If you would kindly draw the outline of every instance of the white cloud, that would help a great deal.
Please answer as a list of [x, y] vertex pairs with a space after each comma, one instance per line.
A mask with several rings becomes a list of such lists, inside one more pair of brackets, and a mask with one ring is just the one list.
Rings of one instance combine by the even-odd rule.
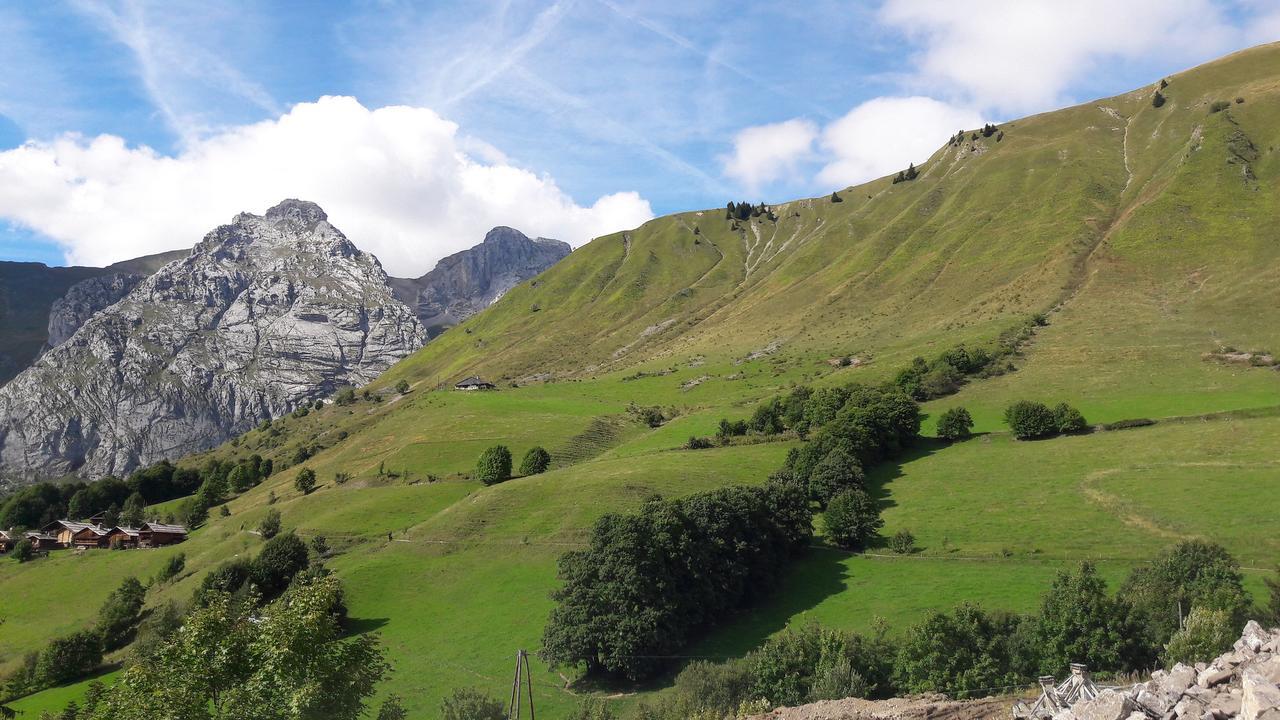
[[974, 5], [945, 0], [886, 0], [880, 11], [880, 20], [924, 47], [915, 59], [918, 71], [917, 83], [931, 88], [931, 94], [957, 97], [979, 107], [998, 109], [1009, 114], [1040, 110], [1062, 103], [1069, 87], [1090, 73], [1106, 69], [1100, 64], [1107, 59], [1146, 59], [1155, 54], [1174, 60], [1200, 61], [1227, 50], [1238, 34], [1211, 0], [993, 0]]
[[820, 143], [830, 159], [818, 174], [818, 179], [827, 185], [841, 187], [866, 181], [903, 169], [911, 162], [918, 163], [926, 159], [958, 130], [975, 128], [984, 124], [981, 116], [975, 111], [950, 105], [928, 97], [913, 96], [909, 97], [880, 97], [863, 103], [824, 128]]
[[723, 159], [725, 175], [741, 182], [749, 191], [757, 191], [761, 186], [780, 179], [797, 176], [801, 165], [811, 159], [813, 143], [819, 131], [812, 122], [798, 118], [778, 123], [749, 127], [737, 133], [734, 139], [734, 152]]
[[129, 147], [119, 137], [66, 135], [49, 142], [32, 142], [0, 154], [0, 217], [29, 227], [59, 242], [71, 263], [100, 265], [149, 253], [193, 246], [208, 231], [244, 210], [260, 213], [285, 197], [315, 200], [357, 245], [376, 254], [393, 275], [416, 275], [429, 270], [440, 257], [476, 244], [493, 225], [512, 225], [528, 234], [558, 238], [577, 245], [604, 233], [633, 227], [652, 217], [650, 204], [633, 191], [606, 195], [587, 208], [579, 205], [549, 178], [508, 164], [496, 150], [458, 135], [458, 127], [429, 109], [400, 106], [369, 110], [350, 97], [325, 97], [313, 103], [300, 103], [278, 119], [231, 128], [192, 142], [178, 156], [166, 156], [146, 147]]

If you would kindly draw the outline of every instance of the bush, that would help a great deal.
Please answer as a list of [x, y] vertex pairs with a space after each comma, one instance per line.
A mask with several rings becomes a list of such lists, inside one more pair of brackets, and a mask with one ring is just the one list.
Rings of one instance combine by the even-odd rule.
[[249, 579], [252, 571], [252, 562], [246, 559], [238, 559], [223, 563], [210, 572], [202, 579], [201, 584], [194, 594], [195, 605], [203, 606], [208, 599], [219, 593], [233, 594], [240, 590]]
[[278, 535], [267, 542], [251, 566], [249, 579], [253, 581], [262, 594], [264, 600], [271, 600], [283, 593], [296, 574], [308, 566], [309, 556], [306, 544], [292, 532]]
[[11, 551], [11, 555], [12, 559], [19, 563], [26, 563], [36, 558], [36, 552], [34, 544], [28, 538], [23, 538], [16, 543]]
[[344, 386], [337, 391], [334, 401], [336, 405], [344, 406], [353, 404], [356, 400], [355, 389], [350, 386]]
[[306, 495], [313, 491], [316, 485], [316, 474], [314, 470], [310, 468], [304, 467], [297, 473], [294, 483], [295, 488]]
[[395, 389], [398, 394], [403, 395], [409, 393], [410, 389], [410, 385], [408, 381], [404, 379], [400, 379], [395, 385]]
[[949, 613], [933, 612], [922, 622], [908, 630], [898, 653], [894, 674], [900, 693], [944, 692], [958, 698], [988, 695], [991, 688], [1019, 684], [1026, 679], [1016, 668], [1010, 640], [1015, 637], [1018, 621], [1015, 616], [989, 615], [976, 605], [964, 603]]
[[1220, 112], [1229, 108], [1231, 103], [1227, 101], [1223, 101], [1219, 100], [1212, 103], [1209, 108], [1209, 114], [1212, 114]]
[[155, 580], [158, 583], [164, 583], [178, 576], [185, 568], [185, 553], [180, 552], [168, 559], [165, 564], [157, 574]]
[[1164, 95], [1158, 91], [1152, 96], [1152, 100], [1151, 102], [1153, 107], [1158, 108], [1164, 105], [1166, 101], [1166, 99]]
[[865, 481], [865, 476], [859, 463], [842, 448], [834, 448], [815, 465], [809, 477], [808, 487], [810, 499], [816, 501], [821, 508], [826, 508], [833, 497], [843, 490], [862, 488]]
[[501, 445], [487, 448], [478, 459], [476, 473], [477, 478], [486, 485], [492, 485], [506, 480], [511, 477], [512, 465], [512, 457], [508, 448]]
[[776, 586], [791, 556], [806, 549], [812, 533], [807, 497], [796, 487], [771, 483], [763, 487], [731, 487], [672, 500], [651, 499], [635, 514], [606, 514], [595, 523], [588, 548], [568, 552], [559, 559], [559, 576], [564, 586], [552, 594], [556, 604], [543, 630], [543, 658], [553, 665], [584, 663], [589, 673], [604, 672], [636, 680], [647, 678], [665, 668], [666, 659], [733, 611], [757, 601]]
[[314, 552], [317, 558], [322, 559], [326, 558], [329, 554], [330, 548], [324, 535], [317, 535], [312, 538], [310, 545], [311, 551]]
[[863, 489], [848, 489], [840, 492], [834, 496], [823, 514], [824, 526], [828, 537], [839, 546], [846, 549], [862, 550], [883, 525], [877, 504]]
[[334, 480], [335, 484], [339, 485], [343, 485], [351, 479], [351, 474], [347, 472], [335, 472], [334, 476]]
[[746, 663], [739, 661], [716, 663], [698, 660], [687, 665], [676, 677], [673, 690], [675, 706], [664, 716], [675, 718], [691, 718], [695, 717], [720, 718], [733, 716], [735, 709], [748, 697], [752, 683], [752, 677]]
[[441, 714], [442, 720], [507, 720], [506, 710], [501, 702], [489, 696], [474, 688], [468, 688], [455, 689], [452, 694], [444, 699], [441, 706]]
[[146, 591], [145, 587], [134, 577], [127, 577], [116, 590], [109, 594], [100, 609], [96, 629], [106, 651], [112, 651], [125, 646], [130, 640], [140, 618]]
[[1042, 599], [1039, 613], [1034, 620], [1034, 635], [1041, 674], [1054, 674], [1073, 662], [1085, 663], [1092, 667], [1114, 670], [1131, 670], [1142, 665], [1128, 618], [1127, 607], [1107, 595], [1105, 583], [1091, 563], [1083, 562], [1076, 572], [1059, 572], [1050, 589]]
[[710, 438], [691, 436], [685, 444], [683, 449], [693, 450], [697, 450], [713, 448], [715, 445]]
[[51, 641], [45, 649], [40, 652], [35, 671], [37, 682], [43, 687], [50, 687], [78, 679], [91, 672], [101, 664], [103, 652], [102, 643], [97, 633], [92, 631], [83, 631]]
[[1165, 649], [1162, 659], [1166, 667], [1170, 667], [1179, 662], [1192, 665], [1198, 662], [1208, 662], [1229, 649], [1236, 639], [1237, 630], [1229, 611], [1194, 607], [1186, 619], [1184, 626], [1173, 635]]
[[1004, 419], [1018, 439], [1030, 439], [1050, 436], [1058, 432], [1057, 419], [1052, 410], [1042, 403], [1027, 401], [1018, 401], [1007, 408], [1004, 414]]
[[547, 450], [540, 446], [535, 446], [528, 451], [524, 456], [521, 463], [519, 471], [522, 476], [529, 476], [544, 473], [548, 468], [551, 461], [551, 457]]
[[955, 407], [947, 410], [942, 413], [937, 423], [937, 433], [938, 437], [951, 441], [961, 440], [969, 437], [974, 423], [969, 412], [964, 407]]
[[281, 529], [281, 515], [279, 511], [273, 509], [268, 511], [259, 525], [259, 532], [263, 538], [269, 540], [277, 536]]
[[568, 714], [565, 720], [615, 720], [616, 716], [608, 701], [586, 695]]
[[899, 531], [890, 539], [889, 544], [890, 549], [895, 553], [900, 554], [910, 554], [916, 551], [915, 542], [915, 537], [910, 531], [905, 529]]
[[1065, 434], [1082, 432], [1089, 427], [1083, 415], [1078, 409], [1065, 403], [1059, 403], [1053, 410], [1054, 417], [1058, 432]]
[[1149, 426], [1155, 425], [1157, 421], [1152, 419], [1141, 418], [1135, 419], [1127, 419], [1118, 421], [1111, 423], [1106, 423], [1102, 425], [1103, 429], [1107, 431]]

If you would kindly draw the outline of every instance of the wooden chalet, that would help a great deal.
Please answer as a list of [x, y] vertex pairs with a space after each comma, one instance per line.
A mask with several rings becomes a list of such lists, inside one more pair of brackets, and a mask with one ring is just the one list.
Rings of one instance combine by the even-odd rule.
[[188, 531], [185, 527], [177, 525], [170, 525], [151, 522], [146, 522], [138, 529], [139, 547], [159, 547], [177, 543], [187, 540]]
[[482, 379], [477, 376], [470, 376], [455, 384], [455, 390], [469, 391], [478, 390], [491, 390], [496, 388], [495, 385]]
[[108, 547], [108, 542], [109, 530], [100, 526], [92, 525], [88, 525], [73, 534], [71, 538], [71, 546], [80, 549], [91, 549], [104, 548]]
[[0, 554], [9, 552], [19, 539], [16, 532], [11, 531], [0, 530]]
[[106, 546], [113, 548], [118, 545], [127, 548], [136, 548], [140, 546], [141, 530], [137, 528], [125, 527], [114, 527], [108, 533], [106, 539]]
[[66, 548], [72, 546], [75, 534], [87, 528], [94, 527], [94, 524], [86, 522], [76, 522], [63, 519], [52, 522], [41, 528], [41, 532], [51, 535], [55, 538], [58, 547]]
[[40, 551], [48, 551], [60, 547], [57, 538], [52, 534], [36, 531], [29, 531], [24, 534], [25, 539], [30, 540], [35, 550]]

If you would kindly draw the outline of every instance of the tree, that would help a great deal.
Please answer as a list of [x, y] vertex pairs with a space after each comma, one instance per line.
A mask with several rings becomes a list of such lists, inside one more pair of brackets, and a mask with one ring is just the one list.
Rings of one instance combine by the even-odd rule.
[[376, 720], [407, 720], [408, 714], [404, 708], [401, 698], [397, 695], [391, 693], [384, 701], [380, 707]]
[[155, 580], [159, 583], [164, 583], [178, 576], [185, 568], [185, 553], [179, 552], [168, 559], [165, 564], [157, 574]]
[[36, 558], [36, 551], [33, 543], [28, 538], [24, 538], [16, 542], [11, 552], [11, 556], [17, 563], [26, 563]]
[[476, 471], [477, 478], [486, 485], [491, 485], [501, 482], [510, 478], [512, 469], [512, 457], [508, 447], [501, 445], [487, 448], [478, 459]]
[[1127, 609], [1107, 595], [1105, 583], [1091, 563], [1083, 562], [1076, 572], [1060, 572], [1041, 602], [1040, 610], [1035, 620], [1035, 635], [1040, 657], [1041, 674], [1059, 673], [1072, 662], [1081, 662], [1093, 667], [1127, 671], [1141, 662], [1135, 653], [1131, 629], [1126, 619]]
[[273, 599], [281, 594], [288, 586], [296, 574], [307, 567], [309, 563], [309, 556], [306, 544], [291, 531], [275, 536], [265, 544], [251, 566], [249, 578], [257, 587], [265, 599]]
[[840, 547], [848, 549], [863, 549], [883, 525], [877, 503], [861, 488], [843, 490], [834, 496], [823, 514], [824, 524], [828, 537]]
[[314, 470], [308, 467], [304, 467], [297, 473], [294, 483], [295, 488], [306, 495], [313, 491], [316, 485], [316, 474]]
[[949, 613], [933, 612], [922, 622], [908, 630], [900, 646], [894, 673], [896, 682], [903, 693], [944, 692], [958, 698], [986, 695], [989, 688], [1016, 684], [1025, 680], [1016, 672], [1008, 640], [1015, 635], [1016, 617], [1000, 615], [989, 615], [975, 604], [963, 603]]
[[126, 501], [120, 517], [120, 522], [128, 527], [139, 527], [145, 520], [145, 516], [146, 501], [140, 493], [134, 492]]
[[120, 507], [113, 502], [104, 513], [103, 516], [102, 524], [108, 527], [112, 527], [118, 525], [120, 522]]
[[1027, 401], [1018, 401], [1011, 405], [1005, 410], [1004, 418], [1018, 439], [1029, 439], [1049, 436], [1055, 434], [1058, 430], [1057, 419], [1049, 408], [1042, 403]]
[[1053, 410], [1055, 422], [1058, 432], [1066, 434], [1081, 432], [1089, 427], [1082, 413], [1077, 409], [1065, 403], [1059, 403]]
[[179, 507], [178, 513], [184, 523], [189, 527], [193, 528], [201, 525], [208, 519], [208, 506], [202, 503], [198, 497], [183, 502]]
[[101, 640], [95, 631], [81, 631], [52, 641], [40, 652], [35, 671], [37, 681], [41, 687], [48, 687], [65, 683], [82, 677], [101, 665], [103, 652]]
[[335, 396], [335, 405], [344, 406], [353, 404], [356, 400], [355, 389], [350, 386], [344, 386], [338, 390]]
[[551, 457], [547, 450], [540, 446], [535, 446], [528, 451], [524, 456], [521, 463], [519, 471], [521, 476], [529, 476], [543, 473], [547, 470], [551, 461]]
[[1164, 105], [1166, 101], [1165, 96], [1161, 92], [1156, 91], [1152, 97], [1152, 107], [1158, 108]]
[[96, 630], [106, 651], [112, 651], [127, 645], [140, 618], [145, 599], [146, 589], [135, 577], [127, 577], [115, 591], [108, 595], [99, 612]]
[[226, 593], [214, 593], [207, 604], [190, 612], [182, 630], [126, 668], [100, 700], [93, 720], [140, 717], [251, 718], [255, 720], [298, 720], [304, 718], [354, 720], [363, 714], [365, 703], [389, 669], [376, 634], [344, 640], [338, 623], [328, 610], [342, 593], [338, 578], [326, 575], [292, 588], [286, 595], [259, 612], [252, 603], [236, 602]]
[[310, 548], [315, 554], [317, 558], [322, 559], [326, 558], [330, 552], [330, 548], [324, 535], [317, 534], [312, 539], [310, 543]]
[[245, 492], [253, 486], [255, 479], [250, 469], [247, 465], [241, 464], [235, 467], [228, 476], [228, 483], [233, 490], [237, 492]]
[[441, 712], [442, 720], [506, 720], [507, 715], [502, 703], [474, 688], [468, 687], [454, 690], [452, 694], [444, 699], [441, 706]]
[[808, 486], [810, 498], [818, 503], [820, 507], [826, 508], [833, 497], [843, 490], [861, 488], [865, 481], [865, 476], [859, 463], [843, 449], [837, 447], [828, 452], [814, 467], [810, 474]]
[[964, 407], [953, 407], [943, 412], [939, 418], [937, 425], [937, 436], [950, 441], [962, 440], [969, 437], [974, 424], [969, 412]]
[[1179, 662], [1192, 665], [1198, 662], [1209, 662], [1222, 653], [1230, 649], [1237, 636], [1238, 631], [1229, 611], [1223, 610], [1215, 610], [1196, 606], [1190, 612], [1183, 627], [1174, 634], [1165, 648], [1162, 658], [1166, 667], [1170, 667]]
[[401, 379], [395, 384], [395, 389], [398, 394], [403, 395], [407, 394], [410, 390], [410, 386], [409, 382], [405, 379]]
[[616, 720], [616, 716], [608, 701], [591, 696], [586, 696], [580, 700], [576, 706], [566, 715], [566, 720]]
[[1267, 606], [1265, 607], [1264, 611], [1269, 620], [1270, 627], [1280, 625], [1280, 568], [1277, 568], [1277, 578], [1264, 578], [1264, 582], [1268, 590], [1269, 597]]
[[898, 554], [910, 554], [915, 552], [915, 537], [910, 531], [905, 529], [899, 531], [890, 539], [889, 546], [892, 551]]
[[269, 540], [277, 536], [281, 529], [281, 513], [277, 510], [273, 509], [268, 511], [259, 525], [259, 531], [262, 537]]

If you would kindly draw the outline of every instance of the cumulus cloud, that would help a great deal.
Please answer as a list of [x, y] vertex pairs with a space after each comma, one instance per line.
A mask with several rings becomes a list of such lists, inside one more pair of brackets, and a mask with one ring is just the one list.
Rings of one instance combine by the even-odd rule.
[[880, 11], [881, 22], [899, 30], [922, 48], [914, 59], [918, 72], [917, 82], [945, 95], [960, 97], [977, 106], [1013, 113], [1041, 110], [1061, 103], [1070, 84], [1100, 69], [1099, 63], [1109, 59], [1144, 59], [1158, 52], [1165, 58], [1198, 62], [1228, 49], [1238, 35], [1213, 0], [1014, 0], [989, 0], [979, 8], [950, 0], [886, 0]]
[[924, 161], [958, 130], [978, 127], [984, 124], [981, 116], [973, 110], [954, 106], [928, 97], [912, 96], [908, 97], [880, 97], [863, 103], [824, 128], [820, 143], [829, 160], [817, 175], [820, 181], [831, 186], [844, 186], [856, 184], [904, 169], [909, 163]]
[[741, 183], [749, 190], [754, 192], [763, 185], [783, 178], [797, 176], [800, 165], [811, 159], [813, 143], [818, 134], [818, 129], [812, 122], [798, 118], [783, 122], [746, 128], [735, 135], [733, 153], [722, 159], [725, 174]]
[[636, 226], [653, 216], [648, 202], [632, 191], [604, 195], [589, 206], [580, 206], [550, 178], [512, 165], [494, 148], [460, 135], [458, 126], [426, 108], [397, 106], [369, 110], [351, 97], [325, 97], [313, 103], [300, 103], [277, 119], [231, 128], [192, 142], [174, 157], [143, 147], [129, 147], [120, 137], [65, 135], [49, 142], [34, 142], [0, 153], [0, 217], [40, 232], [61, 244], [70, 263], [100, 265], [149, 253], [192, 246], [208, 231], [244, 210], [260, 213], [286, 196], [312, 200], [324, 207], [333, 223], [363, 249], [374, 252], [393, 275], [412, 276], [428, 271], [440, 257], [476, 244], [493, 225], [511, 225], [528, 234], [554, 237], [578, 246], [595, 236]]

